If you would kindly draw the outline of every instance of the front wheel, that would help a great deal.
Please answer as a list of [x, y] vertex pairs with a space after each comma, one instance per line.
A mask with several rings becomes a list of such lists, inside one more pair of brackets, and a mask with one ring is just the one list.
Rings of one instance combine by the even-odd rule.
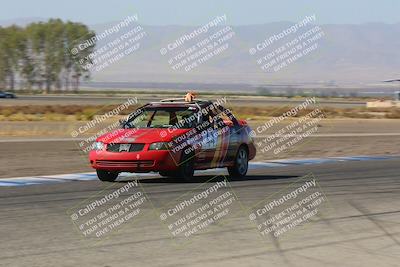
[[160, 171], [159, 174], [164, 177], [175, 177], [176, 175], [174, 172], [170, 171]]
[[228, 168], [229, 175], [233, 178], [242, 178], [246, 176], [248, 169], [248, 153], [247, 149], [243, 146], [242, 145], [239, 149], [235, 158], [234, 166]]
[[192, 181], [194, 173], [194, 157], [193, 153], [187, 154], [186, 155], [183, 151], [182, 153], [183, 154], [182, 156], [180, 164], [177, 172], [177, 176], [183, 180], [183, 181], [188, 182]]
[[119, 174], [118, 172], [114, 172], [103, 170], [96, 170], [98, 178], [102, 181], [113, 182], [116, 180]]

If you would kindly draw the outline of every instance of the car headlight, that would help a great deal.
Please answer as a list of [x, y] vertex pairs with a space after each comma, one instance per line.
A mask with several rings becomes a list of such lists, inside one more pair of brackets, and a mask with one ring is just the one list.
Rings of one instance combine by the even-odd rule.
[[168, 142], [158, 142], [150, 144], [149, 149], [150, 150], [169, 150], [169, 147]]
[[103, 150], [104, 148], [104, 143], [100, 142], [94, 142], [92, 148], [94, 150]]

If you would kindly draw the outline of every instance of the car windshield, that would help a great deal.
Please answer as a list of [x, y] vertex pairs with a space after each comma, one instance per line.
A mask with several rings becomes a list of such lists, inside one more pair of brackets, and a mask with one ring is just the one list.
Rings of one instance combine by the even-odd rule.
[[196, 109], [191, 107], [159, 107], [155, 108], [150, 107], [142, 109], [139, 114], [131, 118], [126, 124], [125, 128], [170, 128], [170, 127], [183, 129], [192, 128], [196, 126], [197, 122], [197, 116]]

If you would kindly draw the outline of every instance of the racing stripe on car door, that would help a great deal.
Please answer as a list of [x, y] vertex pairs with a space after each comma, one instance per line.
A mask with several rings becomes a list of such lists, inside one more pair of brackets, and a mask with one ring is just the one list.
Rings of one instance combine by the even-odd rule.
[[220, 166], [222, 166], [224, 164], [228, 151], [230, 143], [230, 129], [227, 125], [226, 127], [224, 127], [221, 134], [222, 138], [221, 153], [220, 162]]
[[213, 167], [217, 167], [222, 166], [226, 156], [229, 143], [229, 132], [228, 130], [227, 132], [225, 128], [221, 129], [218, 129], [217, 140], [217, 144], [213, 159], [211, 164]]

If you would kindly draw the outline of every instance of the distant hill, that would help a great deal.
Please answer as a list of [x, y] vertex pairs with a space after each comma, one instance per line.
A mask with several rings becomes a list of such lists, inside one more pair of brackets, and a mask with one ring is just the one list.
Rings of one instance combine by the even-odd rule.
[[[226, 51], [188, 73], [184, 71], [173, 71], [167, 63], [167, 58], [160, 55], [159, 49], [184, 33], [188, 33], [195, 29], [194, 27], [173, 26], [143, 26], [148, 36], [142, 44], [141, 49], [99, 73], [94, 74], [93, 79], [99, 81], [150, 82], [245, 83], [263, 84], [268, 83], [312, 83], [332, 85], [347, 83], [355, 84], [364, 83], [372, 83], [400, 76], [400, 24], [386, 24], [376, 23], [356, 25], [320, 25], [325, 34], [318, 44], [318, 49], [295, 62], [284, 69], [274, 73], [263, 72], [256, 63], [256, 58], [249, 55], [249, 49], [269, 36], [276, 34], [289, 27], [293, 23], [283, 22], [261, 25], [239, 26], [232, 27], [236, 34], [229, 42], [230, 46]], [[94, 26], [98, 31], [105, 26], [98, 28]]]

